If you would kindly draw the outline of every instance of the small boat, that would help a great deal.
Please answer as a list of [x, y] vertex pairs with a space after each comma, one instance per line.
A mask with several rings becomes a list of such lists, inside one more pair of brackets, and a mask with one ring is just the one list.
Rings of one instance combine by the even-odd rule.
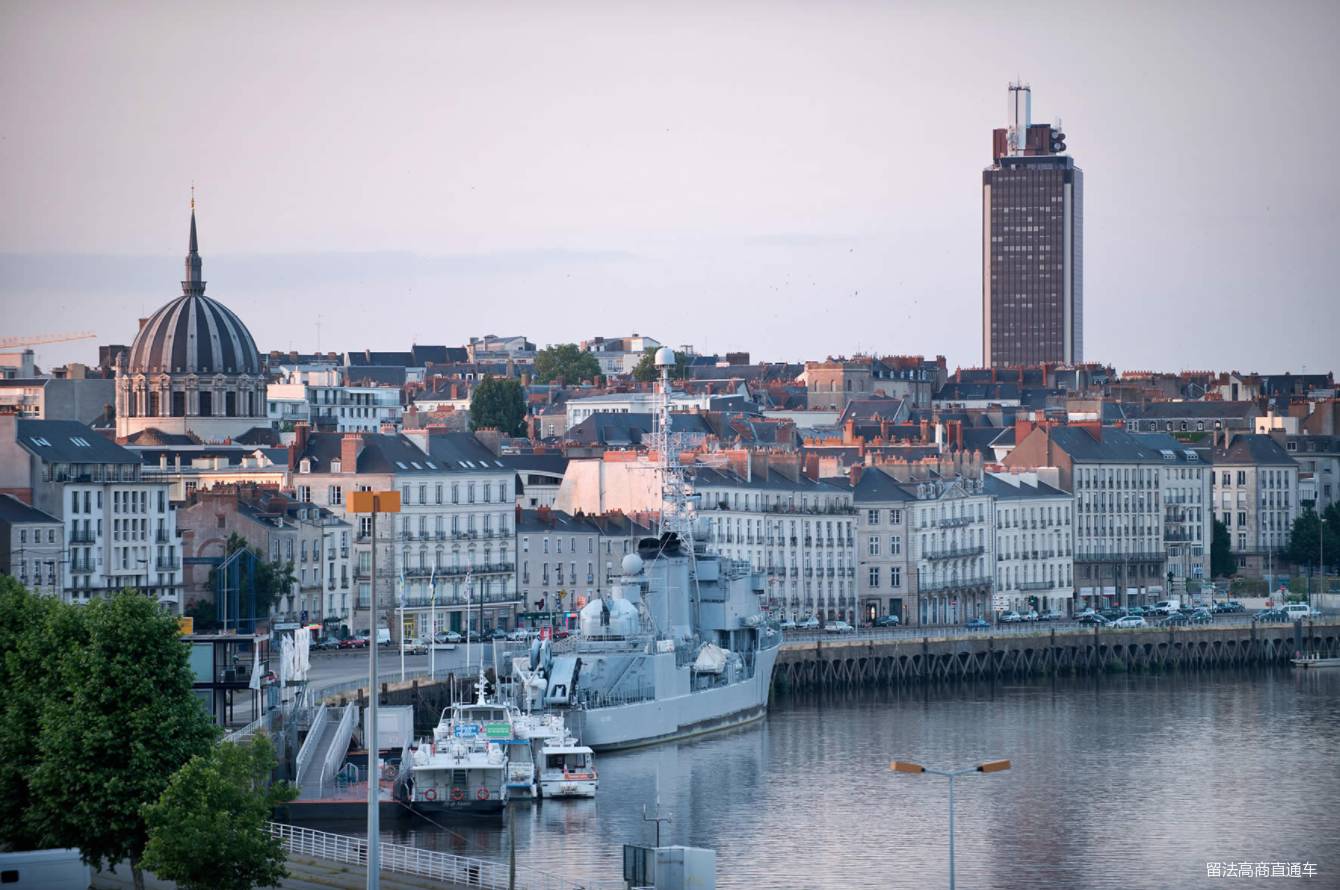
[[539, 772], [541, 748], [569, 737], [561, 714], [546, 713], [538, 714], [523, 713], [512, 707], [512, 721], [516, 743], [509, 749], [508, 790], [509, 801], [532, 801], [540, 797]]
[[594, 797], [598, 787], [598, 775], [594, 762], [594, 754], [591, 748], [577, 743], [576, 739], [569, 736], [556, 742], [541, 747], [539, 779], [541, 794], [544, 798], [579, 797]]
[[408, 780], [401, 788], [401, 798], [414, 810], [428, 814], [451, 813], [500, 816], [507, 802], [509, 749], [514, 741], [511, 717], [508, 707], [485, 700], [481, 678], [478, 699], [473, 703], [457, 703], [444, 710], [431, 738], [423, 740], [412, 752]]
[[1340, 657], [1326, 658], [1315, 655], [1309, 655], [1291, 659], [1291, 663], [1296, 667], [1301, 668], [1317, 668], [1340, 667]]

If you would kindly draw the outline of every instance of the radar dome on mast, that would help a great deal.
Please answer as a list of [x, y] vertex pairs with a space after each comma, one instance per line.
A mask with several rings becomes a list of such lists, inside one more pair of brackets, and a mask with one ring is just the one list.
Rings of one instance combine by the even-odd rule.
[[654, 356], [654, 364], [658, 369], [675, 367], [676, 362], [676, 356], [673, 350], [668, 347], [659, 347]]

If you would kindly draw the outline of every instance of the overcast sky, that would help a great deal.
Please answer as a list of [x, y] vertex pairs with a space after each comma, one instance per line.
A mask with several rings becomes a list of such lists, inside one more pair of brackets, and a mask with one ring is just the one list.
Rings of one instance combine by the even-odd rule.
[[[708, 351], [747, 349], [758, 359], [797, 360], [857, 352], [946, 354], [951, 368], [981, 363], [980, 170], [989, 163], [991, 128], [1005, 125], [1008, 80], [1031, 82], [1035, 121], [1063, 120], [1070, 152], [1085, 172], [1085, 357], [1128, 369], [1340, 370], [1335, 260], [1340, 233], [1339, 4], [1333, 1], [1240, 3], [745, 3], [30, 3], [2, 0], [0, 29], [0, 336], [94, 329], [100, 342], [130, 343], [139, 318], [180, 293], [191, 181], [196, 183], [207, 292], [236, 310], [263, 349], [407, 348], [410, 342], [461, 344], [472, 334], [525, 334], [542, 344], [637, 332]], [[41, 364], [95, 359], [95, 340], [40, 348]]]

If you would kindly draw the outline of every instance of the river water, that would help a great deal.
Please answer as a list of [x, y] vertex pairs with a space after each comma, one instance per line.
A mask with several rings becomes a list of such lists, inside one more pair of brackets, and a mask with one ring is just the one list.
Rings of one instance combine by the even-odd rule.
[[[889, 773], [894, 757], [946, 769], [1002, 757], [1014, 762], [1009, 772], [967, 775], [955, 782], [958, 886], [970, 888], [1340, 887], [1340, 671], [1273, 669], [1172, 675], [1112, 675], [777, 696], [763, 725], [686, 743], [600, 757], [601, 790], [594, 801], [553, 801], [512, 808], [518, 863], [582, 880], [619, 881], [622, 843], [652, 843], [654, 826], [643, 821], [643, 807], [661, 799], [662, 842], [709, 847], [717, 851], [718, 888], [944, 887], [948, 882], [948, 791], [944, 778]], [[421, 823], [385, 832], [384, 839], [466, 855], [506, 858], [506, 828], [452, 823], [448, 831]], [[1208, 876], [1207, 862], [1313, 863], [1316, 877], [1233, 878]]]

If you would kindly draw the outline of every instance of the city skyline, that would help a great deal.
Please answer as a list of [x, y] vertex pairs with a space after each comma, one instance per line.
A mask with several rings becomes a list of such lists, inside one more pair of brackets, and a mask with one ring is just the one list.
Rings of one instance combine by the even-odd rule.
[[[791, 361], [852, 352], [946, 354], [952, 368], [980, 363], [980, 172], [1007, 82], [1022, 75], [1059, 112], [1087, 174], [1084, 358], [1128, 369], [1333, 370], [1340, 305], [1325, 274], [1340, 190], [1324, 154], [1337, 133], [1337, 112], [1310, 102], [1309, 84], [1333, 82], [1340, 68], [1324, 46], [1339, 17], [1328, 4], [1297, 4], [1286, 21], [1250, 5], [1217, 6], [1213, 21], [1187, 9], [1095, 12], [1064, 22], [1036, 4], [980, 33], [969, 14], [916, 4], [763, 14], [764, 6], [602, 15], [597, 5], [523, 13], [400, 6], [372, 20], [345, 8], [310, 17], [301, 7], [178, 21], [167, 6], [141, 4], [125, 17], [108, 10], [6, 9], [0, 94], [15, 135], [0, 144], [0, 182], [18, 211], [0, 222], [0, 297], [7, 336], [92, 327], [102, 343], [129, 342], [135, 322], [174, 295], [190, 181], [198, 183], [202, 251], [211, 271], [211, 290], [252, 327], [261, 349], [400, 348], [412, 341], [458, 343], [485, 333], [525, 333], [543, 344], [638, 331], [670, 343]], [[42, 366], [96, 357], [91, 341], [38, 349]], [[1261, 337], [1262, 307], [1302, 323]], [[1243, 124], [1243, 110], [1260, 109], [1260, 124]]]

